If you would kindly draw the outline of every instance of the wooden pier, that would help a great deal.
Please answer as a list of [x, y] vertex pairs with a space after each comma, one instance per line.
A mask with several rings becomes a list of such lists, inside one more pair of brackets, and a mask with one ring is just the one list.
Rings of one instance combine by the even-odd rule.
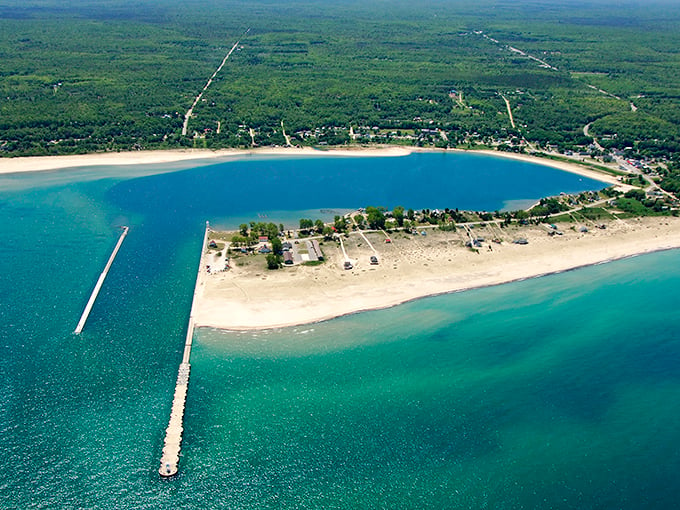
[[201, 249], [201, 256], [195, 286], [185, 342], [183, 357], [179, 367], [170, 418], [166, 433], [160, 464], [159, 473], [162, 477], [174, 477], [178, 472], [183, 429], [183, 421], [190, 371], [190, 358], [194, 329], [194, 322], [193, 317], [197, 294], [199, 290], [202, 272], [204, 271], [203, 261], [210, 229], [207, 221], [206, 228]]
[[129, 230], [128, 226], [122, 226], [123, 231], [108, 261], [95, 286], [78, 323], [74, 331], [75, 334], [80, 334], [83, 329], [102, 286], [108, 274], [108, 272], [115, 259], [122, 244]]

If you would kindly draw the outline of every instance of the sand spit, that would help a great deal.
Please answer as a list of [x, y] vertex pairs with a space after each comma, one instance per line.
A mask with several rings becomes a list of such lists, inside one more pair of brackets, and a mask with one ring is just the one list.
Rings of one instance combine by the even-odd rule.
[[10, 158], [0, 158], [0, 174], [18, 173], [98, 166], [121, 166], [172, 163], [195, 160], [199, 161], [227, 159], [251, 155], [312, 156], [374, 156], [379, 157], [404, 156], [413, 152], [407, 148], [393, 147], [362, 147], [343, 149], [318, 150], [311, 148], [289, 148], [261, 148], [249, 150], [226, 149], [222, 150], [193, 149], [187, 150], [169, 150], [99, 153], [68, 156], [45, 156]]
[[[267, 329], [316, 322], [360, 311], [384, 308], [422, 297], [505, 283], [660, 250], [680, 247], [680, 219], [664, 217], [611, 221], [604, 230], [588, 224], [588, 232], [581, 232], [582, 225], [560, 225], [564, 235], [549, 236], [546, 225], [502, 228], [494, 225], [474, 229], [474, 235], [485, 238], [476, 252], [464, 246], [469, 237], [462, 229], [452, 233], [429, 228], [424, 235], [394, 233], [388, 245], [382, 233], [373, 232], [365, 234], [378, 253], [379, 265], [372, 265], [369, 257], [375, 253], [360, 235], [351, 235], [344, 240], [346, 251], [354, 264], [352, 270], [343, 270], [343, 254], [335, 241], [326, 241], [321, 245], [327, 262], [314, 266], [297, 265], [273, 271], [266, 270], [263, 256], [248, 255], [232, 259], [232, 269], [207, 275], [195, 313], [196, 326], [234, 330]], [[523, 246], [512, 242], [524, 237], [529, 243]], [[503, 240], [499, 244], [492, 239]]]

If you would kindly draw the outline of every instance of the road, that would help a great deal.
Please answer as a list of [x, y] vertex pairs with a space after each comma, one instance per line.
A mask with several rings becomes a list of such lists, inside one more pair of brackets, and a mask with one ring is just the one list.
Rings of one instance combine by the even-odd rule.
[[286, 142], [286, 146], [289, 147], [293, 144], [291, 144], [290, 136], [286, 133], [283, 120], [281, 120], [281, 122], [282, 134]]
[[502, 94], [500, 94], [503, 99], [505, 102], [507, 109], [508, 114], [512, 128], [515, 129], [516, 127], [513, 116], [510, 104], [508, 99]]
[[[193, 114], [194, 109], [202, 98], [203, 95], [212, 83], [215, 78], [231, 55], [236, 49], [240, 43], [240, 38], [232, 47], [219, 66], [209, 79], [208, 81], [199, 94], [198, 94], [193, 103], [186, 113], [182, 129], [182, 136], [187, 136], [188, 124], [189, 120]], [[244, 36], [250, 31], [249, 27], [244, 34]]]

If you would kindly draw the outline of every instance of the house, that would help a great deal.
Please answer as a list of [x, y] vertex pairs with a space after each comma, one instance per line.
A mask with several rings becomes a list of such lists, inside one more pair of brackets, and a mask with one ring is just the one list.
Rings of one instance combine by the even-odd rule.
[[283, 258], [284, 264], [289, 265], [293, 265], [294, 261], [292, 253], [289, 251], [284, 251], [283, 254]]
[[259, 236], [258, 238], [258, 242], [261, 243], [265, 243], [269, 241], [269, 240], [268, 236]]

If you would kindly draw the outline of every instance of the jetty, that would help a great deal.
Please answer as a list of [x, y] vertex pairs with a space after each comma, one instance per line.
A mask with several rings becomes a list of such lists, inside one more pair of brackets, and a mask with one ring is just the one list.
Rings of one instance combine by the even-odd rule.
[[107, 263], [96, 284], [88, 301], [77, 325], [74, 331], [75, 334], [80, 334], [83, 329], [91, 311], [103, 284], [123, 242], [129, 230], [129, 227], [123, 225], [123, 230], [115, 247]]
[[201, 254], [194, 291], [184, 348], [183, 357], [179, 367], [170, 418], [166, 433], [160, 464], [159, 474], [166, 478], [175, 476], [178, 472], [183, 429], [183, 420], [190, 373], [190, 357], [195, 325], [193, 317], [196, 304], [196, 298], [200, 288], [201, 277], [203, 269], [203, 259], [206, 251], [207, 241], [210, 229], [208, 221], [206, 227], [201, 250]]

